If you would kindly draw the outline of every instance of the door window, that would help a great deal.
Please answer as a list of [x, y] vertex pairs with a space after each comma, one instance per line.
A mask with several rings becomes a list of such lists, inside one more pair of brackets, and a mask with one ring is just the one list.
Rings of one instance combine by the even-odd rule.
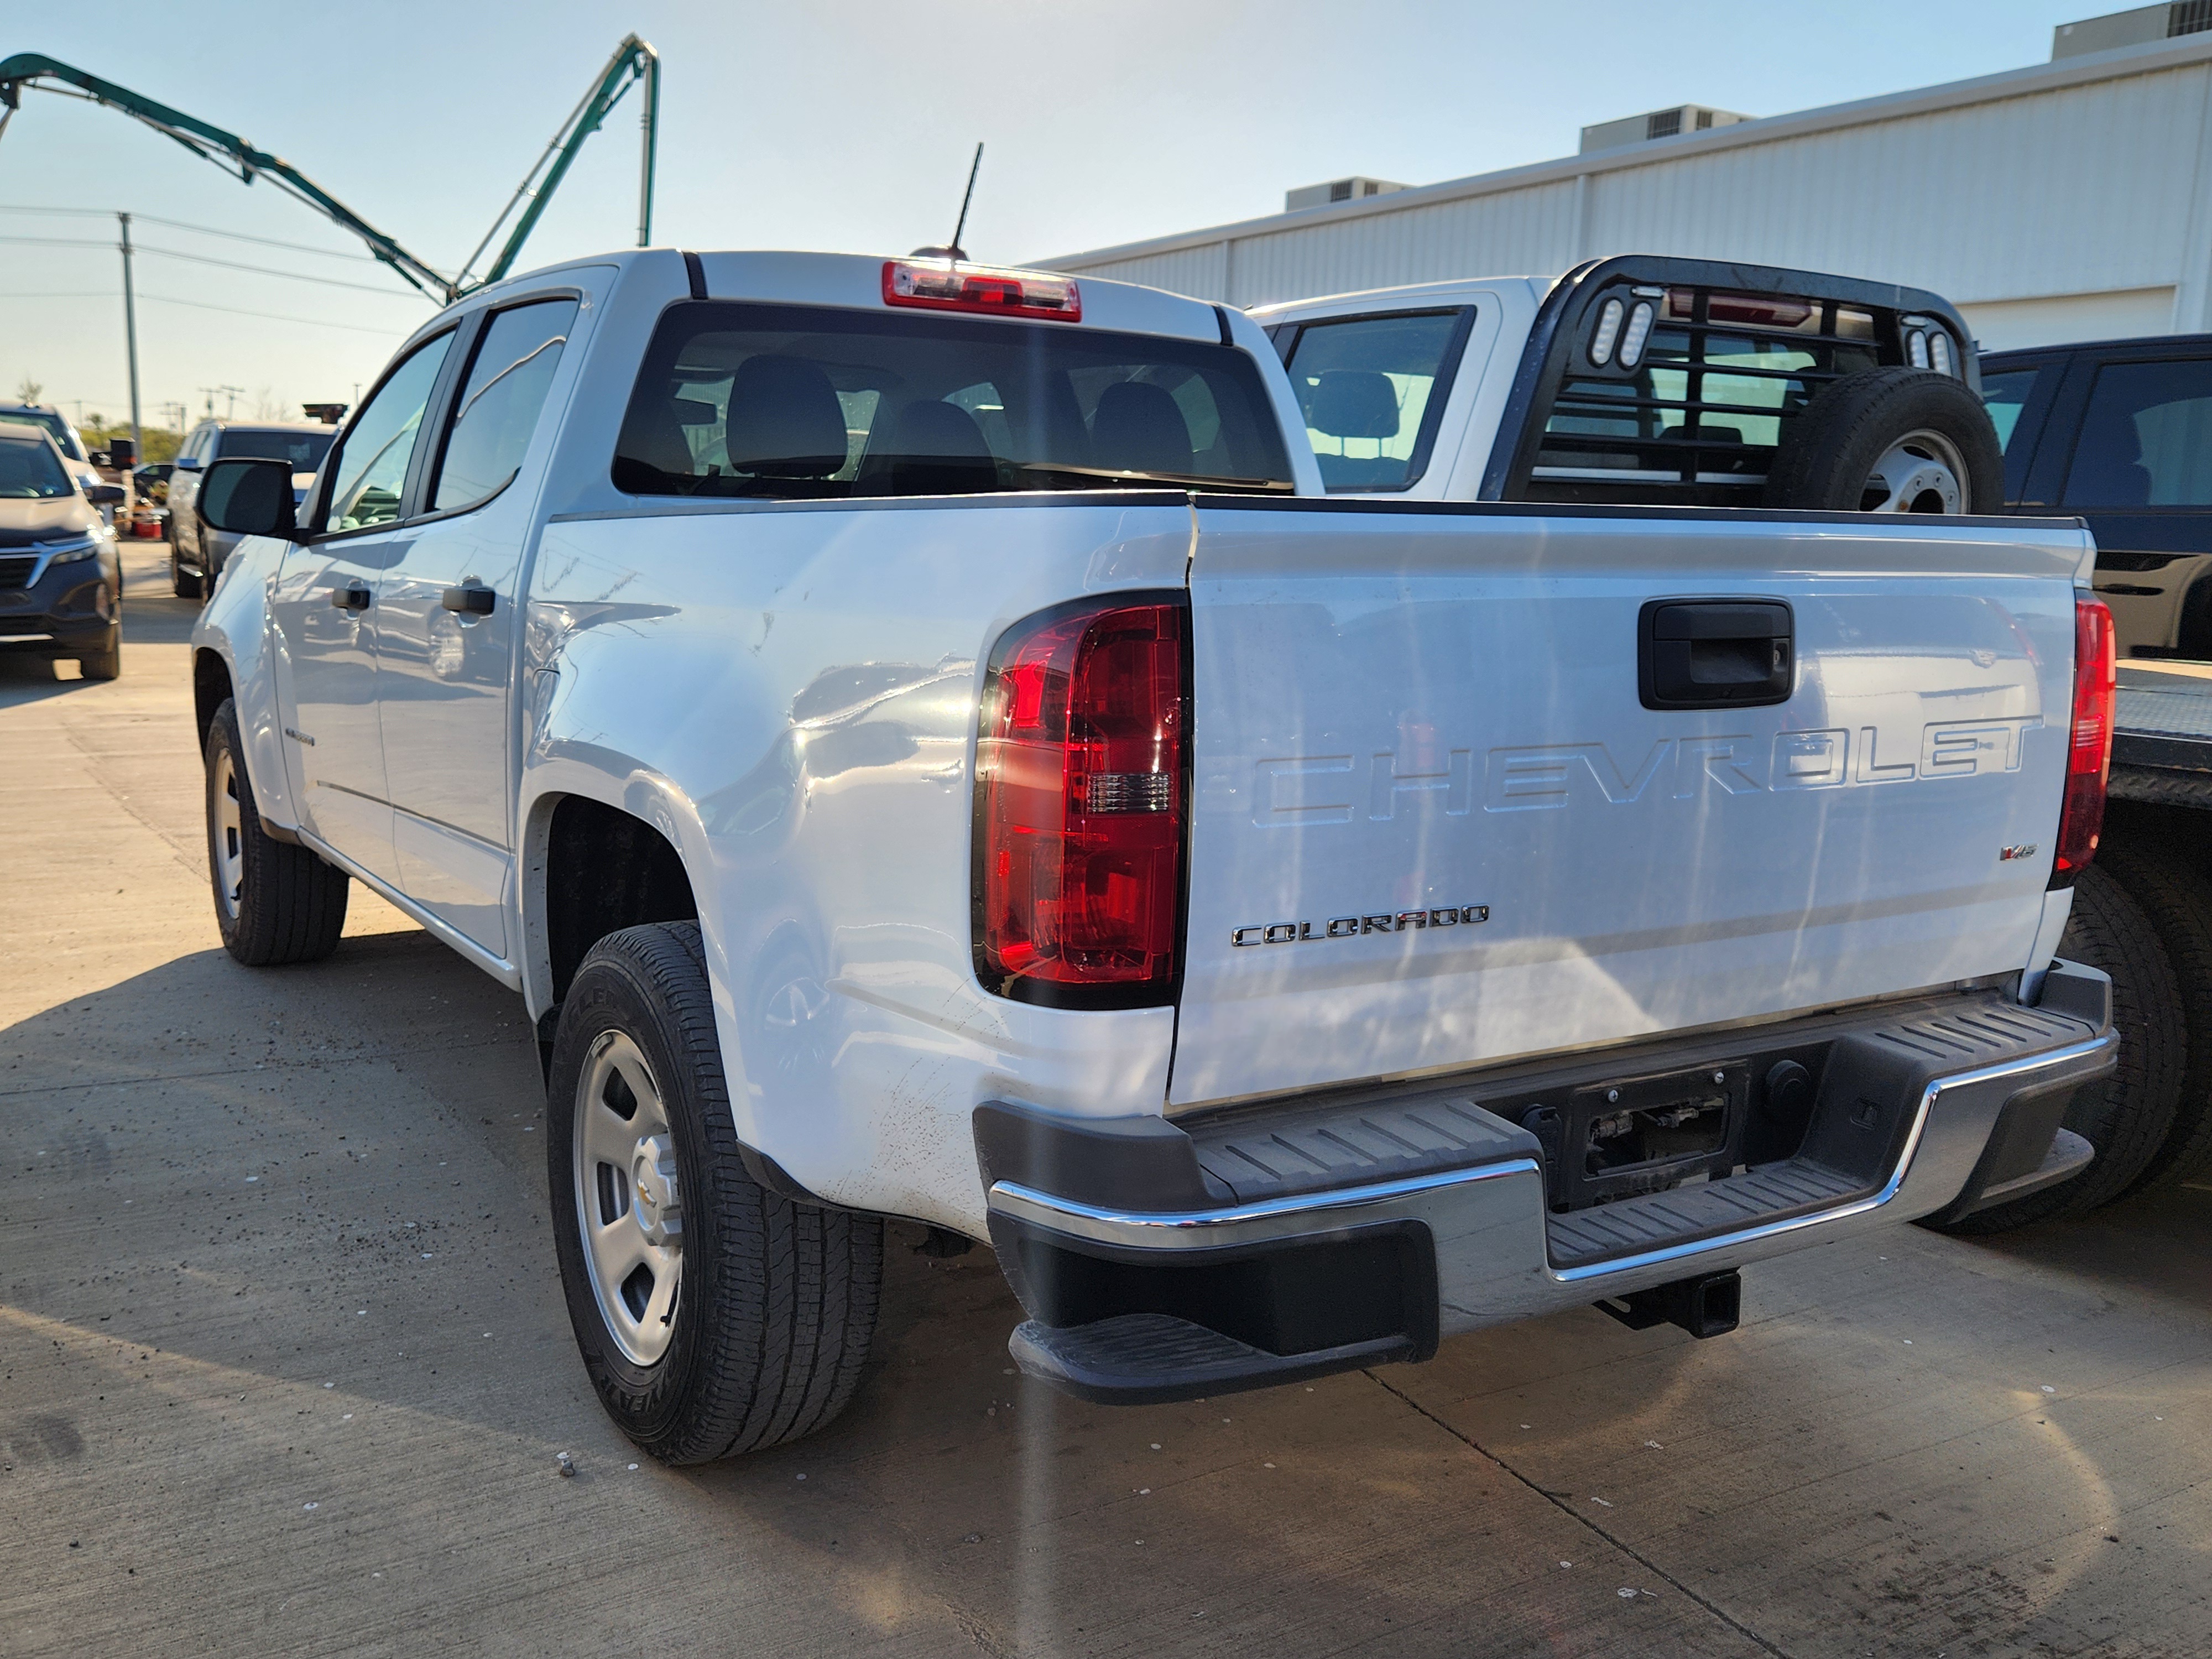
[[1453, 356], [1466, 313], [1456, 311], [1364, 318], [1310, 325], [1299, 330], [1286, 365], [1325, 485], [1332, 491], [1402, 489], [1418, 479], [1425, 469], [1454, 365]]
[[450, 331], [417, 348], [393, 370], [361, 411], [342, 441], [326, 520], [327, 528], [337, 532], [391, 521], [398, 518], [409, 466], [419, 437], [422, 416], [453, 336]]
[[537, 424], [579, 307], [574, 300], [556, 300], [519, 307], [496, 313], [482, 334], [453, 422], [430, 508], [440, 511], [465, 507], [496, 494], [516, 474]]
[[1984, 374], [1983, 398], [1996, 432], [2001, 449], [2008, 453], [2012, 437], [2042, 371], [2039, 367]]
[[2062, 497], [2065, 506], [2111, 510], [2157, 507], [2212, 505], [2212, 358], [2107, 363], [2098, 371]]

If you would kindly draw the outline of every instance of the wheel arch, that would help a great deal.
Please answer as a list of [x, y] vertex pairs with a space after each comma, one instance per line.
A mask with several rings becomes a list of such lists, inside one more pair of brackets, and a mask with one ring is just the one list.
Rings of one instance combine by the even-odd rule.
[[251, 568], [242, 568], [210, 599], [195, 623], [191, 637], [196, 735], [203, 755], [216, 708], [228, 696], [236, 705], [247, 773], [264, 829], [279, 841], [295, 842], [301, 822], [285, 749], [266, 599], [282, 557], [282, 544], [252, 538], [239, 549]]
[[520, 893], [523, 937], [521, 967], [526, 1005], [541, 1023], [556, 1010], [584, 957], [599, 939], [619, 929], [647, 923], [699, 920], [711, 963], [715, 954], [701, 874], [708, 863], [703, 830], [677, 793], [654, 780], [635, 775], [622, 787], [603, 779], [567, 779], [526, 800], [522, 821]]
[[204, 755], [215, 715], [222, 702], [234, 696], [234, 680], [228, 660], [219, 650], [204, 645], [195, 647], [192, 659], [192, 676], [196, 728], [198, 749]]

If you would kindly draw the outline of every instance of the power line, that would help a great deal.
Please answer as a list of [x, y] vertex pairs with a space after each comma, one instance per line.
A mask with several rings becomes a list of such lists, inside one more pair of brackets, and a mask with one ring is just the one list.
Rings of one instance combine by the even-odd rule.
[[398, 298], [415, 299], [421, 296], [405, 291], [393, 290], [331, 278], [276, 270], [184, 252], [180, 251], [140, 246], [135, 251], [224, 268], [286, 277]]
[[[134, 251], [200, 264], [358, 290], [397, 298], [415, 297], [404, 292], [309, 274], [289, 271], [143, 245], [134, 245]], [[112, 249], [117, 244], [98, 240], [10, 235], [0, 235], [1, 243]]]
[[[357, 262], [378, 263], [372, 255], [326, 248], [282, 240], [268, 238], [149, 215], [133, 213], [133, 220], [207, 234]], [[112, 217], [105, 210], [77, 208], [52, 208], [0, 204], [0, 212], [15, 212], [39, 216]]]
[[271, 321], [284, 322], [375, 334], [392, 341], [403, 337], [407, 331], [404, 326], [380, 328], [262, 313], [142, 293], [137, 296], [141, 299]]
[[[403, 331], [399, 328], [381, 328], [236, 308], [141, 292], [138, 299], [246, 317], [260, 320], [284, 322], [375, 334], [388, 338], [397, 338]], [[35, 293], [0, 293], [0, 301], [16, 300], [86, 300], [111, 301], [122, 297], [118, 289], [103, 292], [58, 291]]]

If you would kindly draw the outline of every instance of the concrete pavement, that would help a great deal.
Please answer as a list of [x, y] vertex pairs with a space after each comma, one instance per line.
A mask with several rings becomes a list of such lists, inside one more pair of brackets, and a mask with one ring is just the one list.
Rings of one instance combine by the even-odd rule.
[[0, 1654], [1218, 1654], [2204, 1656], [2212, 1634], [2212, 1190], [2181, 1190], [1988, 1244], [1905, 1230], [1748, 1272], [1742, 1331], [1705, 1345], [1577, 1312], [1448, 1345], [1437, 1362], [1203, 1403], [1116, 1412], [1064, 1399], [1013, 1376], [1003, 1343], [1018, 1313], [986, 1253], [933, 1261], [895, 1232], [878, 1358], [852, 1412], [811, 1443], [702, 1471], [671, 1473], [635, 1457], [599, 1411], [573, 1350], [547, 1233], [539, 1080], [520, 1003], [357, 887], [341, 951], [309, 969], [243, 970], [221, 951], [209, 905], [185, 640], [192, 606], [171, 599], [159, 549], [132, 547], [123, 678], [93, 685], [0, 659], [0, 838], [14, 877], [0, 979]]

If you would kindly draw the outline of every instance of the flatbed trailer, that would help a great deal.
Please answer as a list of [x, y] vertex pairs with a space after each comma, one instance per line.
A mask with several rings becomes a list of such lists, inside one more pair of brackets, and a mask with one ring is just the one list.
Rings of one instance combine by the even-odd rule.
[[2110, 801], [2212, 811], [2212, 664], [2173, 660], [2132, 660], [2118, 665], [2117, 714], [2108, 793]]

